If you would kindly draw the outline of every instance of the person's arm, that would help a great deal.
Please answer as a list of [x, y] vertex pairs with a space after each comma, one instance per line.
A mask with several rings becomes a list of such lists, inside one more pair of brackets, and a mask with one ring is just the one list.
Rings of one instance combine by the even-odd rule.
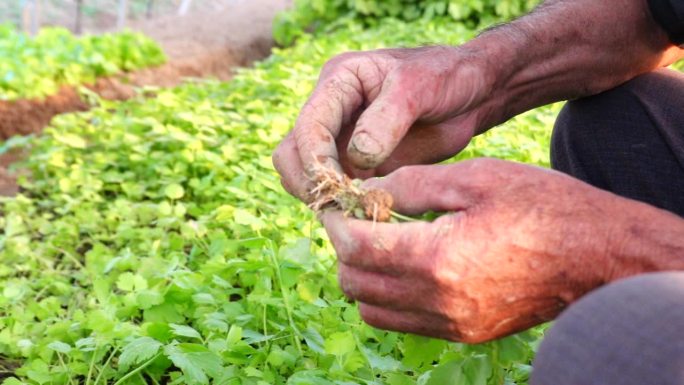
[[558, 172], [494, 159], [476, 159], [449, 165], [407, 166], [385, 177], [369, 180], [366, 186], [388, 190], [395, 198], [398, 212], [413, 214], [431, 210], [449, 212], [433, 222], [379, 223], [348, 218], [338, 211], [323, 213], [323, 222], [338, 254], [340, 285], [347, 296], [358, 301], [363, 320], [376, 327], [471, 343], [477, 343], [501, 337], [553, 319], [565, 308], [591, 290], [621, 278], [648, 272], [684, 269], [684, 219], [666, 211], [601, 190]]
[[555, 101], [574, 99], [599, 93], [621, 84], [640, 74], [671, 64], [683, 56], [683, 51], [673, 45], [664, 29], [656, 21], [650, 11], [648, 0], [616, 0], [606, 1], [584, 0], [551, 0], [544, 3], [529, 15], [486, 32], [465, 45], [475, 52], [483, 52], [481, 57], [489, 59], [487, 66], [492, 68], [492, 88], [494, 96], [485, 102], [490, 112], [491, 121], [485, 119], [478, 129], [484, 130], [526, 110]]
[[646, 0], [549, 0], [532, 13], [513, 22], [493, 29], [459, 47], [433, 47], [348, 53], [330, 60], [323, 69], [317, 86], [301, 112], [293, 130], [274, 153], [274, 164], [281, 175], [283, 184], [288, 191], [306, 201], [311, 184], [305, 172], [318, 162], [359, 178], [386, 174], [404, 165], [432, 163], [453, 156], [467, 145], [471, 137], [528, 109], [554, 101], [591, 95], [613, 87], [640, 74], [671, 63], [682, 54], [668, 40], [668, 36], [650, 14]]

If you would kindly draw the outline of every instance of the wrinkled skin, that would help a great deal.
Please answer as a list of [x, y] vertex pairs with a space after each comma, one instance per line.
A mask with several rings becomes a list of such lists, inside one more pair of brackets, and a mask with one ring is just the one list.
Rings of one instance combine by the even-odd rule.
[[[344, 54], [329, 61], [322, 71], [316, 90], [303, 108], [294, 130], [284, 139], [274, 154], [274, 164], [283, 177], [283, 185], [288, 192], [304, 200], [308, 200], [307, 192], [311, 187], [304, 164], [320, 163], [345, 172], [352, 177], [361, 178], [384, 175], [404, 165], [434, 163], [454, 155], [468, 144], [486, 110], [480, 103], [489, 90], [482, 66], [475, 66], [465, 49], [450, 47], [430, 47], [419, 49], [396, 49]], [[375, 139], [368, 139], [371, 130]]]
[[416, 222], [396, 224], [376, 223], [346, 218], [338, 212], [323, 213], [323, 221], [338, 254], [340, 285], [347, 296], [359, 301], [363, 319], [379, 328], [405, 331], [458, 341], [480, 342], [500, 337], [552, 319], [569, 303], [607, 280], [613, 268], [609, 259], [613, 252], [605, 247], [613, 244], [614, 228], [602, 225], [607, 215], [627, 200], [597, 189], [557, 172], [493, 159], [479, 159], [451, 165], [405, 167], [383, 179], [373, 180], [370, 185], [389, 190], [399, 203], [397, 210], [411, 214], [432, 210], [449, 212], [433, 222]]

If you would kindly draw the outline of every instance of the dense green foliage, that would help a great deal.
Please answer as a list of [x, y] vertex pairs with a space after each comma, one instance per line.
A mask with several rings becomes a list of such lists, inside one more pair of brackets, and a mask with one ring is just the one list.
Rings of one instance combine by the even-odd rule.
[[0, 100], [42, 97], [56, 93], [61, 85], [74, 85], [93, 82], [96, 78], [113, 74], [161, 64], [166, 60], [163, 51], [155, 42], [141, 34], [126, 31], [119, 33], [76, 37], [63, 28], [44, 28], [34, 39], [8, 25], [0, 25]]
[[444, 18], [459, 22], [471, 28], [476, 28], [486, 26], [516, 17], [533, 8], [541, 0], [381, 0], [296, 0], [293, 9], [278, 15], [274, 27], [274, 37], [279, 44], [288, 45], [308, 30], [320, 30], [353, 22], [366, 26], [374, 26], [384, 23], [384, 18], [394, 18], [406, 21], [425, 20]]
[[[349, 384], [430, 385], [453, 383], [473, 385], [526, 383], [539, 329], [489, 344], [470, 346], [371, 329], [360, 320], [356, 305], [345, 300], [337, 284], [334, 253], [323, 231], [305, 206], [283, 192], [270, 160], [271, 152], [293, 123], [325, 60], [342, 51], [434, 42], [456, 44], [474, 35], [463, 26], [425, 21], [408, 24], [389, 20], [371, 31], [353, 27], [314, 39], [306, 35], [292, 48], [277, 51], [267, 60], [239, 73], [231, 83], [198, 82], [167, 90], [147, 90], [139, 98], [125, 102], [102, 102], [89, 112], [58, 116], [45, 134], [30, 141], [29, 176], [22, 181], [22, 195], [0, 200], [0, 375], [15, 363], [22, 366], [3, 384], [238, 384], [345, 385]], [[545, 108], [517, 118], [477, 139], [461, 157], [489, 155], [545, 165], [553, 109]]]

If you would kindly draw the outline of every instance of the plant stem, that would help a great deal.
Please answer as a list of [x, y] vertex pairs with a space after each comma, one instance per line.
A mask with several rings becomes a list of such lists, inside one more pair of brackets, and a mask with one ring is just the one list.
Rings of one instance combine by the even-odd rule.
[[94, 368], [95, 360], [99, 346], [96, 346], [92, 353], [92, 358], [91, 358], [88, 372], [86, 380], [85, 385], [90, 385], [90, 383]]
[[407, 216], [400, 214], [394, 211], [391, 211], [391, 216], [401, 221], [409, 222], [413, 222], [418, 220], [417, 219]]
[[145, 372], [151, 380], [154, 385], [160, 385], [159, 383], [149, 372], [145, 371]]
[[113, 357], [118, 350], [118, 347], [113, 347], [112, 351], [103, 365], [103, 366], [95, 380], [94, 385], [97, 385], [99, 382], [101, 377], [108, 366]]
[[[70, 372], [68, 367], [63, 359], [62, 354], [58, 352], [57, 353], [58, 359], [61, 365], [67, 374]], [[73, 381], [73, 377], [69, 376], [69, 383], [73, 385], [75, 385]]]
[[303, 355], [300, 339], [300, 334], [295, 324], [292, 314], [292, 309], [289, 303], [287, 292], [283, 284], [282, 274], [277, 259], [276, 255], [276, 251], [273, 245], [273, 243], [269, 238], [268, 242], [271, 253], [270, 254], [274, 269], [275, 269], [278, 286], [280, 287], [281, 294], [283, 298], [283, 301], [290, 326], [295, 334], [294, 341], [300, 355]]
[[122, 377], [113, 384], [115, 385], [119, 385], [123, 383], [128, 379], [134, 376], [140, 372], [148, 366], [162, 354], [161, 351], [144, 363], [132, 371], [131, 371]]

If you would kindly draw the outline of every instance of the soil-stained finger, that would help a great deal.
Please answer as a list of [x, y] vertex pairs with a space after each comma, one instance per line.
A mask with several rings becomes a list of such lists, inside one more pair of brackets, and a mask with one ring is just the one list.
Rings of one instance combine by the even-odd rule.
[[281, 176], [281, 183], [288, 193], [306, 202], [310, 201], [309, 192], [312, 187], [312, 183], [305, 174], [293, 135], [290, 132], [274, 152], [272, 158], [274, 167]]
[[381, 329], [415, 334], [430, 337], [445, 339], [453, 341], [460, 341], [462, 336], [456, 325], [447, 318], [426, 313], [420, 311], [398, 310], [373, 305], [365, 303], [359, 303], [359, 309], [362, 319], [371, 326]]
[[434, 257], [440, 241], [440, 237], [447, 236], [444, 225], [440, 224], [434, 225], [428, 222], [385, 223], [347, 218], [340, 212], [325, 212], [320, 216], [335, 248], [340, 262], [362, 270], [378, 272], [396, 276], [417, 274], [427, 275], [431, 274], [430, 259]]
[[403, 310], [422, 311], [439, 315], [440, 310], [445, 308], [446, 304], [438, 303], [444, 299], [441, 293], [437, 292], [436, 286], [433, 281], [409, 275], [399, 276], [388, 275], [381, 272], [371, 272], [359, 269], [340, 262], [338, 269], [338, 276], [340, 285], [343, 291], [349, 298], [368, 304], [396, 310]]
[[359, 79], [352, 72], [341, 70], [334, 74], [322, 77], [312, 95], [303, 108], [297, 120], [294, 130], [294, 136], [304, 170], [308, 172], [317, 164], [329, 167], [342, 173], [336, 144], [336, 140], [340, 133], [342, 126], [349, 122], [357, 109], [363, 104], [362, 86]]

